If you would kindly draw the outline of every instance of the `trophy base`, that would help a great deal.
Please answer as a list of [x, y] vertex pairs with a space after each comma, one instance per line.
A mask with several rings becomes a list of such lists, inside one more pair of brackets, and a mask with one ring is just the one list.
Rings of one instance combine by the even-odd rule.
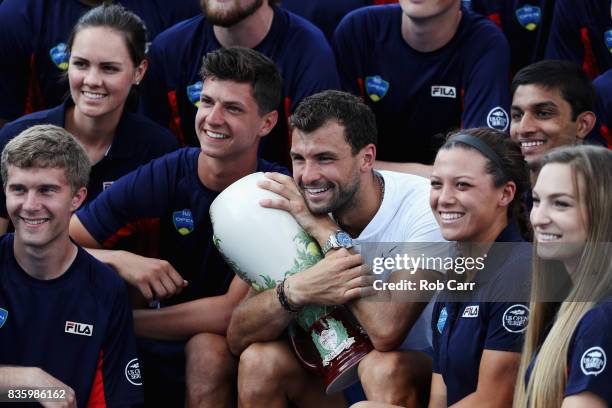
[[327, 395], [334, 394], [340, 392], [359, 381], [358, 374], [358, 367], [359, 363], [373, 348], [370, 342], [365, 342], [352, 349], [353, 353], [349, 353], [345, 356], [340, 357], [337, 361], [332, 362], [330, 367], [325, 372], [324, 376], [325, 390]]

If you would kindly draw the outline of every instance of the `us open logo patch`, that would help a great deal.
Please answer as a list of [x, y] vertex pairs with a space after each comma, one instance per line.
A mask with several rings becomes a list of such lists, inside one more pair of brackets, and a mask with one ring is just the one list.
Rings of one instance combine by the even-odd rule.
[[455, 99], [457, 95], [456, 88], [451, 86], [447, 86], [433, 85], [431, 88], [431, 96], [434, 97], [452, 98]]
[[8, 316], [8, 312], [6, 309], [0, 308], [0, 328], [4, 325], [6, 321]]
[[612, 28], [604, 33], [604, 41], [608, 49], [612, 54]]
[[540, 7], [534, 6], [528, 4], [516, 10], [515, 13], [517, 19], [522, 26], [529, 31], [533, 31], [539, 26], [541, 19], [541, 11]]
[[185, 236], [192, 232], [194, 229], [194, 222], [191, 210], [189, 209], [184, 209], [184, 210], [173, 212], [173, 223], [176, 229], [180, 235]]
[[582, 354], [580, 365], [582, 372], [586, 375], [592, 375], [596, 376], [604, 371], [607, 362], [607, 358], [604, 350], [600, 347], [591, 347]]
[[199, 108], [200, 102], [200, 98], [203, 87], [203, 81], [199, 81], [195, 83], [187, 86], [186, 90], [188, 98], [193, 105]]
[[502, 108], [498, 106], [494, 108], [488, 113], [487, 118], [487, 125], [491, 128], [496, 129], [504, 132], [507, 128], [509, 123], [509, 117], [506, 111]]
[[60, 43], [50, 49], [49, 54], [52, 61], [60, 70], [64, 72], [67, 71], [69, 63], [69, 55], [66, 43]]
[[378, 75], [374, 76], [370, 76], [366, 77], [365, 84], [366, 92], [369, 97], [372, 101], [377, 102], [381, 100], [386, 94], [389, 88], [389, 83], [383, 79]]
[[125, 368], [125, 375], [127, 380], [132, 384], [138, 386], [142, 386], [142, 378], [138, 358], [134, 358], [128, 362]]
[[467, 318], [474, 318], [478, 317], [479, 313], [479, 305], [473, 305], [471, 306], [466, 306], [462, 315], [462, 317]]
[[442, 333], [446, 323], [448, 315], [447, 308], [443, 307], [440, 313], [437, 324], [437, 329], [440, 334]]
[[520, 304], [516, 304], [509, 307], [504, 313], [502, 318], [502, 322], [503, 326], [508, 332], [515, 333], [520, 333], [525, 331], [527, 327], [529, 316], [529, 309], [524, 305]]

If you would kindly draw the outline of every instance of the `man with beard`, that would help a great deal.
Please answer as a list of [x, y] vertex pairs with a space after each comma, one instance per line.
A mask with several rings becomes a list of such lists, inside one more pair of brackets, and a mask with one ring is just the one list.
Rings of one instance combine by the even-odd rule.
[[[306, 372], [281, 336], [300, 308], [305, 305], [347, 305], [368, 333], [375, 349], [360, 362], [359, 373], [366, 395], [371, 400], [413, 406], [427, 399], [431, 374], [431, 358], [425, 354], [431, 346], [430, 309], [423, 311], [426, 304], [397, 298], [400, 294], [377, 290], [376, 297], [362, 299], [362, 289], [373, 286], [361, 257], [348, 251], [353, 244], [358, 245], [364, 258], [369, 256], [368, 243], [429, 243], [443, 241], [428, 203], [429, 181], [415, 175], [373, 170], [376, 154], [376, 126], [373, 112], [355, 96], [343, 92], [330, 90], [306, 98], [291, 117], [293, 178], [275, 173], [260, 186], [282, 195], [283, 199], [262, 201], [262, 206], [286, 210], [318, 243], [326, 257], [309, 269], [285, 278], [275, 291], [271, 289], [257, 294], [253, 291], [234, 311], [228, 330], [228, 342], [233, 353], [240, 356], [238, 379], [239, 401], [242, 407], [284, 406], [288, 403], [311, 407], [343, 406], [342, 395], [326, 396], [320, 379]], [[395, 271], [389, 278], [390, 283], [398, 281], [403, 271]], [[392, 257], [393, 250], [383, 252], [386, 258]], [[403, 340], [402, 351], [395, 351]]]
[[142, 110], [155, 121], [170, 128], [184, 145], [198, 145], [193, 125], [202, 85], [198, 70], [204, 55], [221, 47], [240, 46], [255, 49], [275, 62], [283, 78], [283, 94], [278, 109], [280, 116], [277, 124], [260, 149], [260, 155], [269, 160], [284, 163], [288, 163], [288, 132], [286, 119], [303, 97], [327, 89], [338, 89], [339, 83], [333, 54], [323, 34], [310, 23], [291, 13], [275, 6], [276, 0], [201, 0], [203, 14], [180, 23], [160, 35], [153, 43], [148, 54], [150, 63], [149, 70], [143, 83]]
[[[68, 80], [62, 80], [67, 70], [69, 54], [65, 43], [73, 26], [81, 16], [93, 7], [102, 4], [104, 0], [58, 0], [41, 2], [37, 0], [3, 0], [0, 9], [0, 86], [0, 128], [5, 122], [14, 120], [25, 114], [59, 105], [64, 101], [68, 92]], [[140, 17], [146, 24], [149, 42], [162, 31], [181, 21], [197, 14], [198, 10], [197, 0], [148, 1], [134, 0], [122, 0], [120, 3]]]

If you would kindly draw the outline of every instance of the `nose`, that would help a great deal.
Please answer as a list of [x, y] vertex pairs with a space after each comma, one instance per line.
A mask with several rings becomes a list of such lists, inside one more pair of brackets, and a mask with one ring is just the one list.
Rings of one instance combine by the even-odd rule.
[[438, 204], [442, 206], [448, 206], [452, 205], [456, 203], [456, 199], [454, 194], [454, 190], [449, 186], [445, 185], [443, 185], [439, 191], [438, 196]]
[[538, 227], [542, 227], [546, 225], [551, 221], [548, 215], [548, 209], [545, 203], [540, 203], [538, 206], [533, 205], [530, 215], [530, 222], [534, 228]]
[[210, 106], [209, 111], [206, 116], [206, 123], [211, 125], [218, 126], [224, 124], [223, 108], [220, 104], [216, 103], [211, 107]]
[[310, 160], [306, 160], [301, 170], [301, 178], [302, 184], [307, 186], [315, 183], [321, 178], [320, 171], [318, 164]]
[[519, 123], [518, 126], [518, 130], [519, 134], [523, 135], [527, 135], [536, 131], [535, 121], [532, 115], [528, 113], [525, 113], [521, 118]]
[[24, 211], [33, 212], [40, 210], [41, 206], [40, 200], [35, 192], [28, 192], [25, 196], [24, 201], [22, 205], [22, 207]]
[[90, 68], [92, 69], [88, 69], [85, 75], [84, 80], [84, 84], [85, 84], [92, 87], [101, 86], [102, 82], [101, 77], [97, 69]]

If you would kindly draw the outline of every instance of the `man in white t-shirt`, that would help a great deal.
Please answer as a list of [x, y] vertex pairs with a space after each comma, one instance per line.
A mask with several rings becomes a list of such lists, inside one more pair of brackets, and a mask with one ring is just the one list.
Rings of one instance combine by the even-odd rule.
[[[264, 207], [278, 208], [290, 212], [298, 222], [319, 244], [325, 257], [314, 266], [298, 274], [289, 276], [279, 285], [281, 290], [252, 291], [234, 312], [228, 331], [229, 348], [240, 357], [238, 382], [241, 407], [283, 406], [290, 402], [303, 406], [344, 406], [342, 395], [326, 396], [320, 379], [307, 373], [281, 336], [296, 314], [291, 313], [305, 305], [347, 305], [368, 333], [375, 349], [360, 363], [359, 374], [368, 399], [402, 405], [423, 402], [428, 392], [432, 361], [425, 352], [430, 346], [430, 311], [423, 312], [427, 302], [393, 301], [395, 294], [379, 290], [375, 295], [387, 301], [373, 301], [363, 295], [377, 277], [369, 275], [362, 256], [348, 250], [354, 245], [364, 248], [368, 243], [441, 242], [442, 238], [429, 206], [429, 181], [418, 176], [389, 172], [378, 172], [373, 169], [376, 157], [376, 127], [374, 115], [368, 107], [356, 97], [340, 91], [326, 91], [304, 99], [291, 118], [293, 133], [291, 153], [294, 178], [275, 173], [267, 174], [269, 180], [259, 185], [281, 195], [283, 199], [261, 201]], [[412, 350], [395, 351], [409, 334], [406, 343]], [[385, 278], [390, 282], [402, 278], [396, 272]]]

